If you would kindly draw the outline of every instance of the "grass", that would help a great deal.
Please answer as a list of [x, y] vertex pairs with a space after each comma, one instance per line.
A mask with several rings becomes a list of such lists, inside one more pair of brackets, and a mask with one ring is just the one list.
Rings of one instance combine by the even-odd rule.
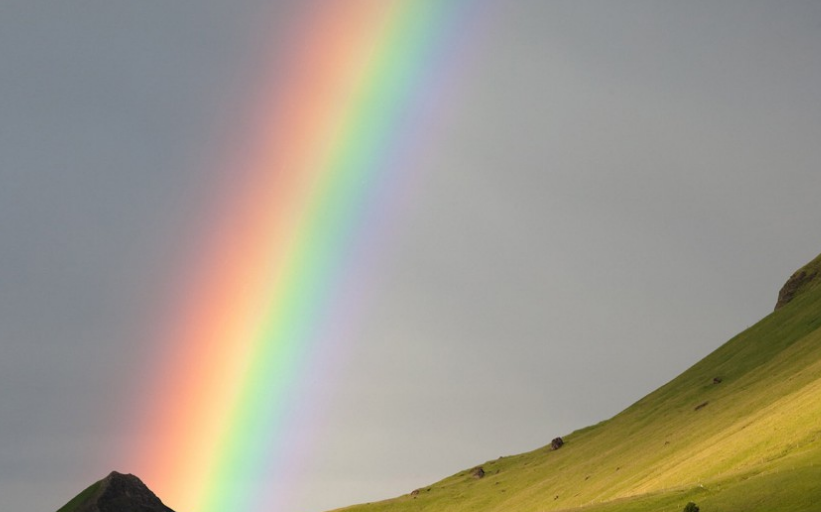
[[[421, 489], [417, 496], [407, 495], [376, 503], [347, 507], [344, 512], [534, 512], [559, 511], [612, 512], [681, 511], [689, 500], [698, 504], [702, 512], [723, 511], [767, 512], [821, 510], [821, 308], [821, 278], [795, 294], [794, 300], [731, 340], [679, 376], [609, 420], [564, 436], [565, 446], [553, 452], [548, 446], [529, 452], [484, 463], [485, 478], [473, 479], [469, 469]], [[821, 255], [803, 269], [821, 268]]]

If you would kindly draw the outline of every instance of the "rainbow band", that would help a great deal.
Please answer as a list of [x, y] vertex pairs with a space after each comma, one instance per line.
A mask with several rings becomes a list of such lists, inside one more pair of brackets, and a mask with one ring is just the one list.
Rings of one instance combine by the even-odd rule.
[[373, 211], [381, 211], [402, 172], [407, 172], [409, 155], [420, 129], [419, 105], [432, 94], [431, 79], [445, 70], [454, 25], [478, 4], [460, 0], [365, 0], [361, 1], [318, 2], [297, 32], [299, 53], [291, 59], [287, 77], [258, 108], [262, 112], [247, 153], [230, 167], [240, 183], [231, 185], [228, 200], [209, 222], [213, 231], [202, 245], [203, 259], [195, 269], [164, 339], [167, 368], [158, 388], [164, 394], [161, 403], [147, 406], [151, 420], [147, 445], [138, 468], [170, 505], [186, 512], [242, 511], [277, 503], [265, 495], [265, 486], [285, 467], [289, 414], [302, 398], [301, 387], [315, 354], [343, 341], [357, 292], [350, 287], [375, 236]]

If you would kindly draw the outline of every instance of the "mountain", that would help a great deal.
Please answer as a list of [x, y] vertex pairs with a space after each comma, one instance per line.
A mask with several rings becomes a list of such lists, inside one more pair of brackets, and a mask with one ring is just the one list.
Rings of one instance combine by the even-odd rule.
[[609, 512], [681, 511], [692, 501], [703, 511], [788, 512], [821, 511], [821, 289], [821, 255], [791, 276], [779, 295], [775, 311], [704, 358], [683, 373], [612, 418], [573, 433], [530, 452], [486, 462], [393, 499], [339, 509], [348, 512], [544, 512], [548, 511]]
[[173, 510], [165, 506], [159, 498], [135, 475], [112, 472], [103, 479], [90, 486], [56, 512], [174, 512]]

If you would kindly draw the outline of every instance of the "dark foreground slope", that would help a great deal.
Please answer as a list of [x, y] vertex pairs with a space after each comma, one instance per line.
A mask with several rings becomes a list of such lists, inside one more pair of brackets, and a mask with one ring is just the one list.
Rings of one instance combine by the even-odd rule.
[[161, 501], [140, 479], [133, 475], [114, 472], [89, 487], [61, 508], [57, 512], [175, 512], [166, 506]]
[[[772, 512], [821, 511], [821, 309], [821, 277], [792, 285], [789, 299], [781, 302], [776, 311], [731, 340], [667, 384], [609, 420], [566, 436], [562, 448], [552, 451], [549, 445], [531, 452], [482, 463], [484, 476], [478, 479], [470, 469], [395, 499], [347, 508], [345, 512], [461, 512], [540, 512], [552, 510], [603, 512], [681, 511], [688, 500], [698, 503], [702, 512], [721, 511]], [[803, 269], [810, 276], [821, 261], [821, 256]]]

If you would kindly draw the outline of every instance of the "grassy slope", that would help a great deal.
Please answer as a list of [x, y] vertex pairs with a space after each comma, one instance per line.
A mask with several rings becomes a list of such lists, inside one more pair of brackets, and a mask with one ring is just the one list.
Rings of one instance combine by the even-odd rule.
[[[462, 511], [535, 512], [559, 510], [606, 512], [680, 511], [688, 501], [696, 501], [703, 511], [792, 511], [821, 510], [821, 329], [821, 286], [814, 286], [796, 295], [796, 299], [731, 340], [678, 377], [609, 420], [566, 436], [564, 448], [552, 452], [549, 447], [484, 463], [485, 478], [475, 480], [467, 470], [420, 490], [419, 496], [408, 495], [385, 501], [346, 508], [346, 512], [457, 512]], [[713, 377], [721, 377], [722, 383], [714, 384]], [[821, 263], [821, 256], [810, 264]]]

